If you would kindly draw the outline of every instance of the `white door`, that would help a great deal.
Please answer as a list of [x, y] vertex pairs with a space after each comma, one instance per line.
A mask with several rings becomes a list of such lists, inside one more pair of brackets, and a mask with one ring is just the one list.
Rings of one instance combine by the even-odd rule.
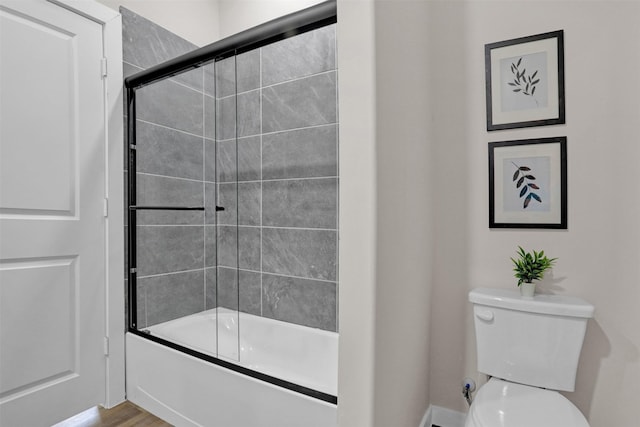
[[102, 25], [44, 0], [0, 0], [0, 426], [48, 426], [104, 401], [105, 395], [105, 221], [103, 209], [105, 171], [103, 79], [101, 75]]

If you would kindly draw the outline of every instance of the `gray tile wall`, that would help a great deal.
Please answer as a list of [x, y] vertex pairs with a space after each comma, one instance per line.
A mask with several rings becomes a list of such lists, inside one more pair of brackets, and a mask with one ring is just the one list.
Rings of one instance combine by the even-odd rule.
[[[218, 163], [218, 204], [225, 206], [226, 211], [218, 217], [218, 304], [236, 309], [239, 294], [239, 310], [275, 319], [333, 331], [337, 331], [337, 243], [338, 235], [337, 82], [335, 29], [333, 25], [269, 45], [216, 63], [216, 86]], [[239, 274], [234, 268], [239, 263]]]
[[[338, 235], [337, 82], [335, 29], [332, 25], [212, 64], [137, 91], [138, 205], [204, 205], [205, 212], [146, 211], [138, 214], [138, 324], [139, 329], [219, 305], [292, 323], [337, 331], [337, 243]], [[125, 76], [192, 50], [195, 46], [122, 7]], [[224, 206], [226, 211], [215, 214], [215, 205]]]
[[[208, 178], [215, 186], [215, 150], [209, 150], [209, 144], [215, 148], [213, 140], [204, 138], [211, 123], [203, 118], [207, 109], [204, 70], [200, 68], [145, 87], [137, 91], [137, 205], [204, 206], [206, 194], [203, 190]], [[138, 329], [204, 310], [208, 300], [215, 300], [215, 267], [215, 255], [215, 239], [205, 228], [205, 214], [200, 211], [140, 211], [137, 216], [138, 230], [137, 236], [138, 276], [137, 297]], [[123, 20], [123, 56], [125, 77], [190, 51], [197, 47], [148, 20], [124, 8], [120, 8]]]

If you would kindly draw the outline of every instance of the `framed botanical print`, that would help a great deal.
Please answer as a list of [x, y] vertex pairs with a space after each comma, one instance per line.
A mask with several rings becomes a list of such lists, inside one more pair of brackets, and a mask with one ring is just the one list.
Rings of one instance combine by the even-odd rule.
[[564, 32], [561, 30], [552, 32], [493, 43], [485, 45], [486, 104], [487, 112], [487, 131], [517, 128], [561, 124], [565, 124], [564, 65]]
[[489, 143], [489, 228], [532, 228], [567, 229], [567, 137], [550, 138], [507, 141]]

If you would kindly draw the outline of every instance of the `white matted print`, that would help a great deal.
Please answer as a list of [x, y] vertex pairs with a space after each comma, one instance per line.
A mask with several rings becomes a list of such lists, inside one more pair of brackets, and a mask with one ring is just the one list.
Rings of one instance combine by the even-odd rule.
[[485, 45], [486, 86], [487, 108], [487, 131], [495, 130], [565, 123], [564, 100], [564, 77], [563, 30]]
[[566, 137], [497, 142], [489, 143], [489, 228], [567, 228], [566, 159]]

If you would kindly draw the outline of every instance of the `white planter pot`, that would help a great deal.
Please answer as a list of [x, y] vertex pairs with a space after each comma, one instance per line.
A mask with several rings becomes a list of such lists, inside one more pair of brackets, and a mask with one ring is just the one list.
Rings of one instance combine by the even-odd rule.
[[520, 286], [521, 295], [526, 298], [531, 298], [534, 296], [535, 292], [535, 283], [522, 283]]

